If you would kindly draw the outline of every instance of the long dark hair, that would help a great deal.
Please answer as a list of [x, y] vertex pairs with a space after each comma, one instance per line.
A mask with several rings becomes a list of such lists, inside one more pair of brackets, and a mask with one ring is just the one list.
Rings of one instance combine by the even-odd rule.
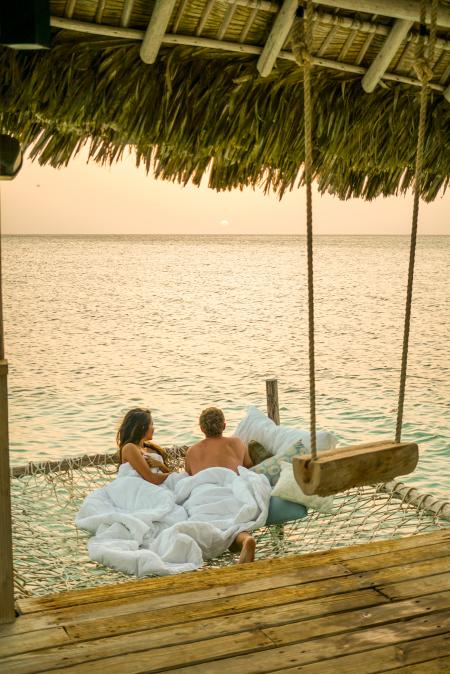
[[152, 423], [152, 417], [150, 409], [137, 408], [133, 408], [126, 414], [118, 430], [116, 437], [116, 441], [119, 448], [119, 461], [121, 461], [121, 449], [128, 443], [132, 443], [138, 445], [147, 433], [149, 428]]

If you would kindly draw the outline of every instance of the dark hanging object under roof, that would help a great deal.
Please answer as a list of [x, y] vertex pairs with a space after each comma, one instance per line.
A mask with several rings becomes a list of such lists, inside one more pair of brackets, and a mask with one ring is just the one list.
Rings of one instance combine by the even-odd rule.
[[41, 49], [50, 47], [51, 34], [50, 27], [50, 15], [49, 0], [16, 0], [9, 2], [2, 0], [0, 4], [0, 44], [12, 47], [16, 49]]
[[22, 163], [22, 153], [20, 145], [17, 139], [12, 136], [4, 134], [0, 134], [0, 180], [9, 180], [15, 177], [20, 170]]

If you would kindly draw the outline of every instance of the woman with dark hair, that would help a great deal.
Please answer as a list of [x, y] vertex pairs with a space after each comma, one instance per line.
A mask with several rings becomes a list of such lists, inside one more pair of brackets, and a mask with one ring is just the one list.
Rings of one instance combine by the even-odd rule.
[[156, 485], [160, 484], [165, 481], [170, 471], [164, 462], [166, 452], [160, 447], [152, 442], [154, 427], [151, 413], [149, 409], [135, 408], [127, 412], [118, 430], [116, 439], [119, 450], [119, 466], [128, 463], [143, 479]]

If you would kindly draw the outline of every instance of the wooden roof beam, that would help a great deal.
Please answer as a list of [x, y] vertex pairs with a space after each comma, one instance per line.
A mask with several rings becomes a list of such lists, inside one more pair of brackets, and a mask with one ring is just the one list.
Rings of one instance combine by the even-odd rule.
[[298, 6], [297, 0], [284, 0], [283, 4], [277, 16], [257, 64], [257, 69], [262, 77], [267, 77], [271, 72], [278, 56], [280, 53], [291, 29], [296, 13]]
[[217, 33], [217, 39], [221, 41], [224, 37], [233, 17], [237, 7], [237, 3], [232, 3], [229, 7], [225, 13], [222, 23]]
[[[331, 7], [353, 11], [363, 12], [416, 22], [420, 21], [420, 0], [314, 0], [314, 5], [324, 5]], [[450, 10], [442, 7], [438, 9], [437, 22], [437, 26], [450, 27]], [[429, 2], [427, 9], [427, 21], [430, 21], [430, 12], [431, 2]]]
[[450, 85], [444, 90], [443, 95], [448, 102], [450, 103]]
[[175, 19], [173, 27], [173, 33], [177, 33], [179, 29], [180, 25], [182, 19], [188, 3], [188, 0], [182, 0], [179, 7], [176, 18]]
[[373, 92], [383, 75], [387, 70], [390, 64], [412, 26], [414, 22], [402, 19], [397, 19], [394, 24], [380, 51], [377, 55], [363, 78], [361, 83], [364, 90], [367, 94]]
[[124, 0], [124, 3], [120, 23], [122, 27], [127, 27], [129, 24], [134, 3], [134, 0]]
[[243, 28], [239, 37], [239, 41], [240, 43], [244, 43], [247, 37], [251, 27], [255, 19], [258, 12], [258, 8], [253, 8]]
[[200, 36], [205, 26], [216, 0], [209, 0], [204, 8], [204, 9], [196, 28], [195, 35]]
[[96, 23], [101, 23], [103, 19], [103, 15], [105, 8], [106, 0], [98, 0], [97, 4], [97, 8], [95, 18]]
[[64, 13], [67, 18], [71, 18], [73, 15], [75, 7], [76, 1], [77, 0], [66, 0], [65, 8]]
[[140, 50], [141, 60], [148, 64], [152, 64], [155, 62], [174, 8], [177, 0], [156, 0], [150, 21], [147, 27]]

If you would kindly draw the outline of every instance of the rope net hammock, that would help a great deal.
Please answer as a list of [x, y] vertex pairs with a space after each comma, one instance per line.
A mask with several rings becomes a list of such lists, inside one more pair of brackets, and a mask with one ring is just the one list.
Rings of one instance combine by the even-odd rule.
[[[16, 599], [96, 586], [130, 580], [130, 576], [93, 563], [86, 554], [88, 534], [77, 529], [74, 523], [75, 515], [86, 495], [114, 479], [118, 470], [110, 454], [38, 464], [28, 464], [26, 471], [14, 469], [11, 484]], [[335, 496], [332, 514], [326, 514], [310, 511], [305, 519], [261, 528], [255, 532], [257, 547], [256, 559], [295, 555], [373, 541], [403, 537], [450, 527], [450, 505], [426, 495], [415, 497], [410, 504], [412, 488], [402, 488], [401, 483], [390, 486], [359, 487]], [[168, 448], [168, 463], [172, 469], [183, 470], [186, 447]], [[204, 567], [222, 567], [235, 563], [236, 557], [227, 551], [221, 557], [207, 561]]]

